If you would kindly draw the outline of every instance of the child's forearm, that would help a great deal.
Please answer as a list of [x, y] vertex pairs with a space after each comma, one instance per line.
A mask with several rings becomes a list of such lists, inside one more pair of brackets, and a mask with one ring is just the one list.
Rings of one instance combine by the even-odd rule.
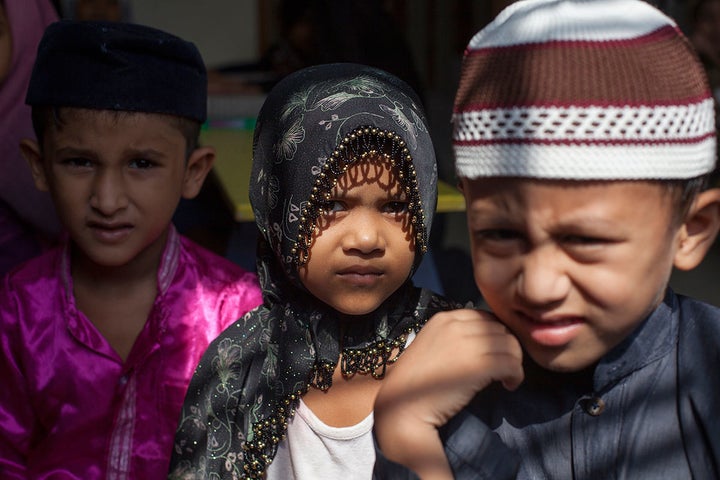
[[381, 411], [375, 411], [375, 432], [378, 445], [383, 454], [387, 459], [405, 466], [424, 480], [437, 480], [452, 479], [453, 475], [445, 454], [443, 445], [437, 430], [432, 424], [399, 412]]

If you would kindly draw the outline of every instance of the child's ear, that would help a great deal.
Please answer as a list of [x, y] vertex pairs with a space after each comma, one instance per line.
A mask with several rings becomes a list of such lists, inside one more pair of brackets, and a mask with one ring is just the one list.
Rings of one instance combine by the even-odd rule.
[[690, 270], [699, 265], [714, 242], [720, 227], [720, 188], [714, 188], [701, 192], [697, 197], [680, 229], [679, 247], [675, 255], [674, 266], [680, 270]]
[[49, 185], [47, 180], [46, 173], [43, 163], [43, 157], [39, 145], [35, 140], [27, 139], [23, 139], [20, 143], [20, 147], [21, 153], [27, 162], [29, 164], [36, 188], [41, 191], [49, 191]]
[[195, 149], [188, 158], [185, 173], [184, 186], [183, 184], [182, 196], [187, 199], [191, 199], [198, 195], [206, 178], [212, 167], [215, 157], [215, 148], [208, 146], [203, 146]]

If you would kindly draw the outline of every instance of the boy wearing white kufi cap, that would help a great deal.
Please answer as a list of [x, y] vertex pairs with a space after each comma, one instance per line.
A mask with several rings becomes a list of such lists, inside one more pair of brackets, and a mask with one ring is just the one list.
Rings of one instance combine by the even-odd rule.
[[[457, 171], [465, 197], [476, 284], [499, 323], [479, 311], [463, 310], [436, 315], [420, 333], [379, 394], [375, 409], [376, 433], [383, 454], [426, 478], [720, 478], [720, 377], [708, 372], [720, 363], [720, 309], [674, 293], [667, 285], [672, 269], [690, 270], [700, 263], [716, 237], [720, 223], [720, 189], [707, 187], [717, 159], [713, 102], [704, 71], [686, 38], [670, 18], [640, 0], [525, 0], [514, 3], [471, 40], [465, 53], [453, 114], [453, 139]], [[382, 455], [376, 467], [379, 477], [404, 478]], [[396, 372], [404, 367], [424, 374], [413, 377]], [[424, 359], [419, 352], [434, 352]]]

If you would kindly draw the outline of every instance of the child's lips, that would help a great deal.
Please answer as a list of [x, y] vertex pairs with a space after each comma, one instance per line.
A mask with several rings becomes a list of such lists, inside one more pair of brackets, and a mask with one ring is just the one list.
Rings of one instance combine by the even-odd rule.
[[125, 239], [129, 234], [133, 227], [130, 223], [114, 223], [91, 221], [87, 224], [96, 238], [102, 242], [107, 243], [116, 243]]
[[585, 322], [581, 316], [571, 315], [557, 315], [550, 317], [535, 317], [521, 313], [520, 315], [524, 322], [525, 328], [531, 339], [540, 345], [548, 347], [559, 347], [567, 344], [576, 336], [579, 329]]
[[369, 266], [363, 266], [359, 265], [342, 269], [337, 272], [337, 276], [342, 280], [356, 286], [371, 286], [378, 282], [383, 275], [382, 270]]

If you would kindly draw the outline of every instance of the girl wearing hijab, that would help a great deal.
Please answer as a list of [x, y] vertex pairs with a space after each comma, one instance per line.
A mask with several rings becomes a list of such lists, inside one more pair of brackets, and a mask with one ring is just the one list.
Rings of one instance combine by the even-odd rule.
[[354, 64], [326, 64], [303, 69], [286, 77], [270, 92], [260, 112], [255, 132], [250, 197], [260, 234], [257, 266], [265, 302], [224, 331], [205, 352], [188, 389], [175, 441], [170, 478], [370, 478], [375, 456], [372, 435], [374, 398], [385, 375], [417, 332], [434, 313], [459, 306], [431, 292], [414, 286], [410, 278], [426, 249], [436, 200], [436, 162], [424, 114], [415, 94], [406, 83], [381, 70]]
[[19, 147], [21, 139], [34, 137], [29, 107], [24, 102], [38, 44], [46, 26], [57, 19], [57, 13], [49, 0], [0, 0], [0, 113], [0, 203], [0, 275], [21, 262], [39, 253], [45, 243], [57, 236], [60, 226], [49, 195], [36, 189], [28, 166], [21, 155]]

